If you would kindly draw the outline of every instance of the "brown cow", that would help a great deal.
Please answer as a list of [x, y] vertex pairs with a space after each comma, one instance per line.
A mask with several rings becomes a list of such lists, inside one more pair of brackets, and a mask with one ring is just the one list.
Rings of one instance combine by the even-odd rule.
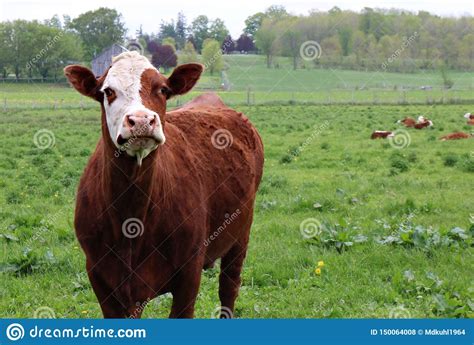
[[393, 132], [389, 131], [374, 131], [371, 135], [371, 139], [375, 139], [382, 138], [392, 137], [394, 136]]
[[433, 122], [431, 120], [424, 118], [426, 117], [420, 116], [419, 115], [417, 122], [414, 126], [415, 129], [422, 129], [427, 127], [431, 127], [433, 126]]
[[468, 120], [467, 123], [469, 125], [474, 125], [474, 114], [470, 113], [467, 113], [463, 116]]
[[163, 77], [146, 58], [135, 52], [126, 52], [116, 57], [108, 71], [97, 80], [88, 68], [75, 65], [65, 67], [65, 75], [77, 91], [98, 101], [101, 105], [102, 135], [80, 181], [75, 214], [76, 235], [86, 255], [87, 272], [105, 318], [140, 317], [146, 303], [160, 294], [172, 292], [173, 300], [170, 317], [193, 318], [195, 302], [199, 289], [202, 268], [211, 267], [215, 260], [221, 258], [221, 271], [219, 279], [220, 317], [232, 316], [240, 285], [240, 275], [247, 249], [256, 193], [262, 174], [264, 157], [262, 141], [255, 128], [244, 115], [227, 107], [215, 96], [202, 97], [180, 109], [166, 113], [166, 102], [170, 97], [188, 92], [200, 77], [203, 67], [199, 64], [187, 64], [176, 67], [169, 78]]
[[397, 123], [402, 124], [407, 127], [414, 127], [416, 123], [415, 119], [408, 117], [406, 117], [402, 120], [397, 121]]
[[440, 138], [441, 141], [452, 140], [467, 139], [471, 137], [471, 135], [463, 132], [455, 132], [444, 136]]

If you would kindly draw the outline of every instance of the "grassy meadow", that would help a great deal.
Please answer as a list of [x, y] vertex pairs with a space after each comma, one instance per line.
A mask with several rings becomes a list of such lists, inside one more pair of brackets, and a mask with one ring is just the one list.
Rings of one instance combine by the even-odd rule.
[[[365, 105], [273, 105], [241, 106], [237, 110], [246, 113], [259, 130], [264, 142], [266, 159], [264, 176], [256, 203], [256, 211], [240, 296], [237, 301], [236, 318], [301, 318], [474, 317], [473, 267], [474, 197], [474, 139], [446, 142], [437, 140], [441, 135], [458, 130], [470, 131], [462, 115], [473, 107], [462, 105], [373, 106]], [[85, 273], [85, 259], [73, 232], [74, 199], [78, 180], [100, 134], [99, 109], [95, 106], [84, 109], [25, 108], [0, 111], [1, 156], [0, 165], [0, 317], [33, 317], [39, 308], [46, 307], [58, 318], [101, 318], [100, 309]], [[402, 117], [422, 114], [433, 120], [435, 128], [402, 132], [404, 143], [368, 139], [374, 129], [392, 130], [400, 128], [395, 122]], [[218, 306], [218, 268], [204, 272], [196, 309], [196, 317], [209, 318]], [[166, 295], [150, 302], [143, 317], [168, 317], [171, 297]], [[45, 130], [54, 145], [45, 149], [36, 147], [33, 141], [39, 130]], [[69, 100], [81, 99], [69, 90], [61, 89]], [[56, 89], [51, 88], [51, 96], [56, 97]]]
[[[474, 84], [473, 72], [449, 71], [448, 76], [454, 83], [452, 88], [448, 90], [443, 89], [440, 71], [423, 71], [407, 74], [385, 72], [381, 70], [375, 71], [360, 71], [344, 70], [315, 66], [313, 62], [306, 62], [307, 68], [294, 70], [288, 58], [278, 57], [274, 59], [278, 68], [266, 68], [263, 55], [224, 55], [225, 67], [224, 78], [218, 72], [211, 76], [208, 72], [204, 74], [193, 92], [171, 101], [170, 105], [175, 106], [183, 103], [205, 90], [216, 90], [228, 105], [308, 104], [421, 104], [474, 102], [473, 92]], [[21, 84], [9, 83], [0, 85], [0, 109], [43, 108], [90, 108], [95, 106], [94, 102], [72, 91], [65, 83], [57, 85], [44, 83], [30, 84]], [[228, 90], [222, 91], [221, 84], [225, 79], [230, 86]], [[423, 86], [430, 86], [432, 89], [422, 90]]]

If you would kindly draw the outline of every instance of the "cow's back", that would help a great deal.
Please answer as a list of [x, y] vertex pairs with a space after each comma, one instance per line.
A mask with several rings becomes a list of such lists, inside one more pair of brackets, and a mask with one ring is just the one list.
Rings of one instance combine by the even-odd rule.
[[[210, 263], [225, 253], [239, 237], [249, 235], [239, 233], [246, 230], [246, 224], [252, 216], [255, 197], [262, 175], [264, 162], [263, 145], [260, 137], [255, 128], [245, 115], [225, 106], [199, 105], [187, 107], [173, 111], [167, 114], [167, 131], [174, 132], [170, 137], [169, 148], [175, 152], [185, 150], [188, 158], [193, 161], [184, 165], [195, 170], [196, 176], [192, 175], [192, 179], [201, 185], [199, 190], [203, 191], [209, 218], [209, 227], [207, 236], [213, 238], [206, 253]], [[217, 234], [214, 239], [212, 234]]]

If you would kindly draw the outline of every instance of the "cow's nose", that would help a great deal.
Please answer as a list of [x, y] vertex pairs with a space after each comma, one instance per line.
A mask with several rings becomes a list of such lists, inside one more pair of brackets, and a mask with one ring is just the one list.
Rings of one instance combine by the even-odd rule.
[[150, 131], [154, 129], [156, 125], [157, 120], [155, 115], [151, 115], [147, 113], [141, 112], [135, 112], [137, 113], [127, 115], [125, 116], [124, 125], [128, 128], [133, 132], [142, 130], [146, 131]]

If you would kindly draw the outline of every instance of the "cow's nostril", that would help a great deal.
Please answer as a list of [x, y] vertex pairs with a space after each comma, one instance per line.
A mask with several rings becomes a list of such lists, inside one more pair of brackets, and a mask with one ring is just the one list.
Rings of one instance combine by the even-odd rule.
[[130, 118], [132, 117], [129, 117], [127, 118], [129, 125], [133, 127], [135, 125], [135, 121], [132, 119]]
[[155, 125], [155, 118], [152, 118], [149, 123], [150, 127], [151, 126]]

